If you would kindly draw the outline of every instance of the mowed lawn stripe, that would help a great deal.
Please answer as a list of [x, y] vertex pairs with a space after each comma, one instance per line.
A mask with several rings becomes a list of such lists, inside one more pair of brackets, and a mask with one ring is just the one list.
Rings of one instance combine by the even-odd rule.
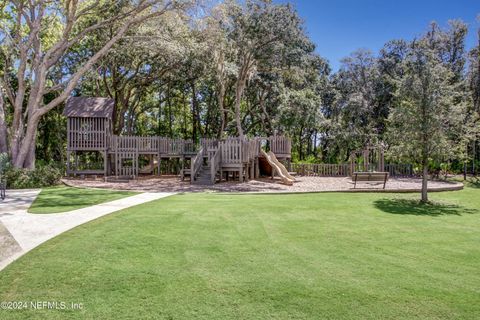
[[0, 273], [0, 300], [48, 300], [82, 302], [85, 307], [81, 311], [43, 310], [1, 311], [8, 318], [92, 318], [257, 319], [300, 319], [321, 318], [344, 319], [405, 319], [416, 318], [429, 319], [474, 318], [480, 314], [480, 248], [480, 234], [474, 230], [480, 230], [480, 189], [468, 188], [463, 191], [433, 194], [434, 205], [423, 206], [411, 201], [419, 195], [364, 194], [240, 195], [182, 194], [130, 208], [83, 225], [52, 240], [24, 256]]

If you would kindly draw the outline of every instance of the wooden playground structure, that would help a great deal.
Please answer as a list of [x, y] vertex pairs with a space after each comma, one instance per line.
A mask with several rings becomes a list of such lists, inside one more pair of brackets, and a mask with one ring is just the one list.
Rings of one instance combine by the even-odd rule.
[[[166, 138], [158, 136], [145, 137], [137, 136], [122, 136], [113, 134], [112, 118], [114, 106], [113, 100], [104, 98], [73, 97], [68, 100], [64, 113], [67, 118], [67, 175], [103, 175], [107, 180], [107, 177], [135, 179], [141, 174], [161, 175], [162, 163], [176, 163], [178, 173], [182, 179], [189, 177], [192, 183], [209, 184], [224, 180], [233, 179], [240, 181], [255, 179], [260, 176], [259, 159], [262, 155], [263, 148], [270, 149], [267, 156], [270, 164], [274, 170], [282, 179], [284, 183], [289, 184], [293, 183], [294, 178], [290, 176], [282, 163], [290, 162], [291, 156], [291, 140], [283, 136], [259, 137], [253, 138], [202, 139], [197, 143], [191, 140]], [[81, 162], [84, 153], [89, 153], [91, 157], [98, 159], [97, 164], [103, 164], [93, 168]]]

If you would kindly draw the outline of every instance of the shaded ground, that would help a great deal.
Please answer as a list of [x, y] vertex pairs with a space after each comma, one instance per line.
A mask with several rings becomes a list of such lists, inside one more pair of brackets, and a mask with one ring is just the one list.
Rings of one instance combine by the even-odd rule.
[[10, 257], [21, 251], [22, 249], [10, 233], [0, 221], [0, 263]]
[[129, 196], [137, 194], [136, 192], [120, 191], [93, 189], [74, 188], [63, 186], [44, 188], [40, 193], [28, 210], [29, 213], [55, 213], [66, 212], [98, 204], [123, 198]]
[[[308, 192], [333, 191], [353, 191], [353, 184], [350, 178], [320, 177], [297, 177], [297, 182], [292, 186], [283, 185], [279, 179], [262, 178], [243, 183], [235, 182], [226, 182], [218, 183], [212, 186], [191, 185], [189, 181], [181, 181], [178, 177], [170, 176], [163, 177], [144, 177], [128, 182], [104, 182], [103, 179], [93, 180], [69, 179], [64, 180], [67, 184], [77, 186], [88, 187], [107, 188], [121, 190], [129, 190], [153, 192], [202, 192], [206, 191], [221, 192]], [[411, 178], [391, 178], [386, 185], [386, 190], [391, 191], [419, 191], [421, 187], [421, 179]], [[461, 183], [438, 181], [429, 181], [429, 190], [456, 189], [463, 187]], [[382, 191], [383, 183], [358, 183], [356, 189], [360, 191], [366, 189], [376, 191]]]
[[24, 256], [0, 272], [0, 301], [61, 301], [83, 303], [83, 310], [0, 310], [1, 319], [342, 319], [477, 319], [480, 312], [479, 296], [480, 278], [478, 267], [480, 259], [480, 189], [467, 188], [463, 191], [431, 194], [432, 206], [418, 207], [418, 195], [402, 194], [360, 194], [344, 193], [263, 195], [198, 194], [181, 194], [127, 209], [80, 226], [53, 239]]
[[0, 201], [0, 217], [7, 215], [13, 214], [17, 212], [22, 212], [28, 209], [40, 192], [40, 189], [24, 189], [20, 190], [7, 190], [5, 200]]
[[376, 200], [374, 203], [377, 208], [388, 213], [404, 215], [418, 215], [433, 216], [450, 215], [473, 214], [479, 213], [480, 209], [476, 208], [466, 208], [462, 205], [440, 202], [421, 203], [416, 199], [396, 199], [387, 198]]

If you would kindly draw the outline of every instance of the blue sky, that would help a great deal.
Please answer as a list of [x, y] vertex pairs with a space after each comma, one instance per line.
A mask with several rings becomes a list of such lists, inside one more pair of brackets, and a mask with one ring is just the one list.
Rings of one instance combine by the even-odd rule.
[[446, 26], [449, 19], [461, 19], [468, 24], [470, 28], [467, 41], [467, 47], [473, 47], [476, 42], [476, 31], [480, 26], [476, 19], [477, 15], [480, 14], [480, 0], [474, 0], [375, 0], [273, 0], [278, 3], [293, 3], [306, 23], [307, 30], [311, 38], [316, 44], [318, 53], [329, 60], [333, 69], [337, 70], [340, 65], [340, 60], [358, 48], [367, 48], [376, 52], [389, 40], [398, 38], [411, 39], [423, 33], [431, 21], [436, 21], [442, 26]]

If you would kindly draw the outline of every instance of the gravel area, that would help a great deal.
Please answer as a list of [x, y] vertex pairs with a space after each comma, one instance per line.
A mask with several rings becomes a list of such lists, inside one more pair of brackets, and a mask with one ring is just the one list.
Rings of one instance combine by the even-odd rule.
[[[150, 192], [258, 192], [267, 193], [290, 192], [309, 192], [354, 191], [393, 192], [413, 192], [420, 191], [421, 185], [421, 180], [414, 178], [392, 178], [387, 182], [385, 191], [382, 188], [384, 183], [357, 183], [357, 189], [353, 189], [353, 184], [350, 178], [342, 177], [298, 177], [293, 186], [288, 186], [281, 183], [280, 179], [263, 178], [243, 183], [235, 182], [226, 182], [218, 183], [212, 186], [193, 185], [188, 181], [181, 181], [177, 176], [163, 176], [161, 177], [141, 177], [136, 180], [132, 180], [128, 182], [105, 182], [101, 179], [94, 180], [68, 179], [62, 180], [68, 185], [82, 187], [105, 188], [121, 190], [130, 190]], [[440, 181], [429, 181], [429, 191], [459, 190], [464, 186], [459, 183]]]

